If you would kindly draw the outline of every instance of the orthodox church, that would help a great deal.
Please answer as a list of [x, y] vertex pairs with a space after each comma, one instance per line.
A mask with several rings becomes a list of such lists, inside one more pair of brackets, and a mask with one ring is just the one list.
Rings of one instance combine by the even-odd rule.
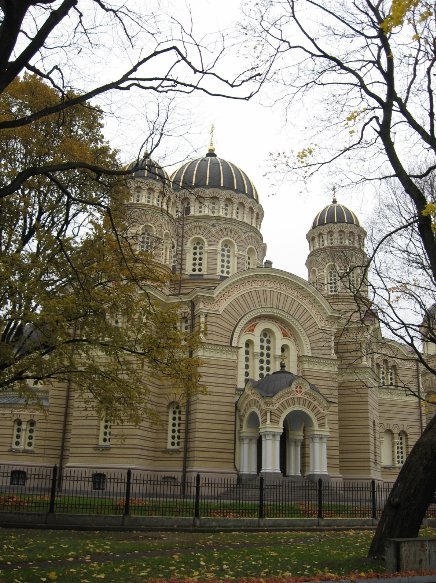
[[273, 267], [265, 258], [266, 248], [261, 232], [263, 211], [256, 188], [245, 172], [217, 155], [212, 145], [204, 157], [187, 162], [171, 176], [148, 156], [133, 165], [128, 208], [131, 229], [140, 250], [147, 250], [174, 276], [166, 290], [155, 290], [156, 299], [179, 308], [183, 330], [201, 329], [201, 374], [208, 391], [183, 401], [165, 383], [152, 379], [151, 398], [164, 423], [158, 425], [146, 419], [139, 426], [117, 425], [84, 410], [83, 402], [63, 386], [48, 387], [42, 396], [45, 412], [26, 406], [12, 394], [0, 397], [0, 464], [60, 466], [64, 468], [90, 468], [101, 473], [116, 469], [140, 469], [172, 479], [196, 473], [212, 476], [320, 477], [337, 481], [362, 479], [393, 480], [425, 424], [425, 414], [416, 395], [421, 388], [417, 363], [404, 345], [383, 339], [375, 314], [367, 307], [365, 231], [355, 214], [335, 199], [312, 219], [308, 233], [307, 280]]

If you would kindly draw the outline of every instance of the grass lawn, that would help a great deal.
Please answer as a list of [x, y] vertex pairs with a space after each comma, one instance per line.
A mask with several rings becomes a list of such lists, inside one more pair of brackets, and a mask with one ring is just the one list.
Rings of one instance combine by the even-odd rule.
[[[0, 583], [34, 583], [55, 581], [69, 583], [92, 583], [103, 580], [113, 583], [136, 583], [159, 579], [195, 579], [199, 580], [280, 577], [324, 577], [328, 574], [339, 576], [384, 571], [384, 564], [365, 558], [372, 533], [367, 531], [321, 532], [196, 533], [156, 532], [88, 532], [41, 530], [24, 530], [0, 529]], [[434, 530], [425, 532], [425, 536], [436, 536]]]

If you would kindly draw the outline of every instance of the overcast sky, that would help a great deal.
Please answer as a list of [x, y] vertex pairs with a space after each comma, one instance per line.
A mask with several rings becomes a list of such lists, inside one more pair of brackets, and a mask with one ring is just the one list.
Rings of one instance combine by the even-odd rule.
[[[284, 123], [283, 110], [278, 106], [267, 106], [271, 101], [271, 87], [265, 86], [262, 92], [249, 102], [203, 96], [195, 94], [176, 100], [176, 116], [185, 116], [191, 125], [190, 140], [179, 140], [177, 157], [192, 156], [192, 148], [198, 149], [195, 158], [206, 153], [209, 142], [211, 125], [215, 125], [214, 140], [217, 155], [235, 164], [245, 171], [256, 186], [265, 212], [262, 233], [267, 246], [267, 258], [272, 260], [274, 266], [307, 278], [305, 263], [308, 252], [305, 236], [317, 212], [331, 202], [333, 183], [315, 179], [307, 187], [290, 174], [284, 180], [274, 173], [269, 157], [270, 152], [293, 149], [297, 151], [305, 146], [302, 130], [304, 126], [304, 111], [310, 112], [311, 104], [303, 104], [298, 114], [299, 126]], [[149, 3], [187, 23], [190, 10], [192, 14], [195, 34], [204, 36], [217, 30], [230, 31], [241, 18], [238, 0], [157, 0]], [[117, 126], [108, 122], [108, 137], [127, 159], [141, 144], [141, 126], [126, 123], [125, 135]], [[338, 196], [340, 202], [350, 207], [359, 217], [364, 224], [371, 208], [367, 201], [363, 204], [361, 195], [347, 192]], [[164, 154], [164, 147], [157, 149], [154, 158], [168, 164], [174, 156]], [[139, 95], [136, 102], [136, 108], [140, 109], [143, 96]]]

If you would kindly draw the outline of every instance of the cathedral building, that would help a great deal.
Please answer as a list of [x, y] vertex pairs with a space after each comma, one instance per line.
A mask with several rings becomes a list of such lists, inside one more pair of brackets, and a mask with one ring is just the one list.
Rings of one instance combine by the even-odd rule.
[[171, 176], [148, 156], [132, 166], [128, 207], [130, 227], [139, 249], [148, 251], [174, 276], [166, 289], [154, 291], [156, 299], [179, 308], [182, 329], [201, 329], [201, 376], [208, 390], [185, 401], [149, 371], [152, 403], [162, 420], [161, 425], [145, 419], [140, 425], [116, 425], [86, 409], [82, 400], [65, 386], [52, 386], [40, 391], [45, 412], [24, 403], [13, 393], [0, 395], [0, 464], [59, 466], [63, 468], [89, 468], [101, 472], [129, 468], [177, 478], [192, 474], [251, 477], [259, 474], [276, 478], [320, 477], [337, 481], [362, 479], [393, 480], [421, 431], [426, 418], [415, 393], [421, 388], [416, 360], [404, 345], [383, 339], [375, 314], [367, 307], [366, 270], [365, 231], [355, 214], [335, 199], [312, 219], [308, 233], [307, 280], [273, 267], [265, 258], [266, 248], [261, 232], [263, 211], [257, 190], [248, 176], [234, 164], [217, 156], [212, 146], [205, 156], [186, 163]]

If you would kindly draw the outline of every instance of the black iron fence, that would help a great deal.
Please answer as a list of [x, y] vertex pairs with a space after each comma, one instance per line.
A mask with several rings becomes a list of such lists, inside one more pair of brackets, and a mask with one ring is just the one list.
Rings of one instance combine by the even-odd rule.
[[[289, 479], [267, 480], [261, 477], [245, 480], [234, 478], [209, 478], [198, 475], [187, 478], [183, 483], [178, 476], [151, 475], [139, 470], [109, 471], [73, 468], [64, 469], [61, 476], [57, 467], [21, 467], [0, 465], [0, 512], [16, 512], [117, 515], [169, 517], [268, 518], [378, 518], [389, 494], [392, 484], [369, 481], [339, 483], [319, 480], [313, 481], [304, 479], [296, 480]], [[436, 504], [430, 504], [427, 517], [436, 517]]]

